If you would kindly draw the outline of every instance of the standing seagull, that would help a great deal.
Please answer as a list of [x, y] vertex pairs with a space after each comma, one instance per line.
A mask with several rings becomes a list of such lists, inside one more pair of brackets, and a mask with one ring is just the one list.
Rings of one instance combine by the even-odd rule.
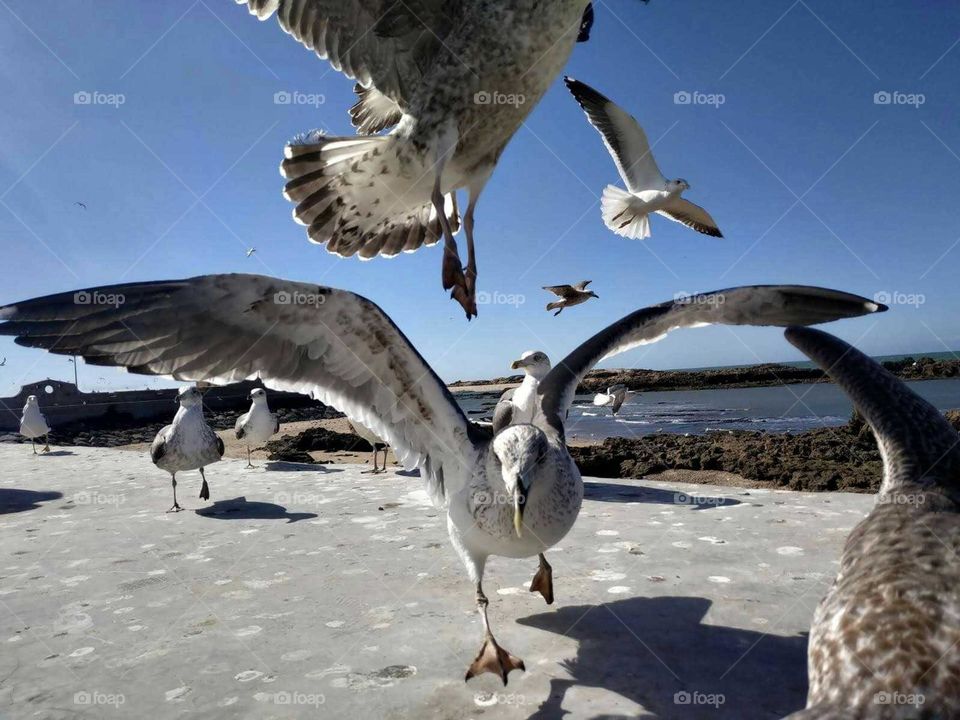
[[547, 304], [546, 309], [547, 311], [558, 309], [554, 316], [558, 316], [564, 308], [581, 304], [592, 298], [600, 298], [593, 292], [585, 289], [593, 281], [587, 280], [574, 285], [545, 286], [541, 289], [547, 290], [562, 299]]
[[[360, 422], [347, 421], [352, 432], [366, 441], [373, 448], [373, 470], [362, 471], [362, 474], [375, 474], [387, 471], [387, 461], [389, 445], [381, 438]], [[382, 450], [384, 455], [384, 463], [382, 469], [378, 468], [378, 451]]]
[[875, 433], [885, 470], [874, 509], [852, 530], [843, 550], [837, 579], [816, 610], [809, 638], [808, 660], [809, 688], [807, 709], [789, 717], [798, 720], [826, 720], [834, 718], [960, 718], [960, 480], [960, 437], [939, 411], [868, 357], [828, 333], [793, 327], [786, 332], [788, 340], [824, 369], [850, 398]]
[[251, 460], [251, 448], [262, 444], [279, 431], [280, 425], [277, 415], [271, 413], [268, 404], [265, 390], [261, 388], [256, 388], [250, 392], [251, 405], [250, 410], [239, 417], [235, 424], [235, 432], [236, 438], [245, 440], [248, 453], [248, 464], [246, 468], [253, 468]]
[[[18, 344], [96, 359], [99, 364], [118, 364], [136, 372], [227, 383], [259, 375], [269, 386], [306, 394], [338, 409], [386, 439], [406, 468], [419, 467], [432, 500], [446, 512], [449, 535], [476, 589], [476, 603], [484, 626], [484, 642], [466, 677], [492, 671], [506, 683], [509, 670], [523, 668], [522, 661], [503, 650], [494, 639], [487, 616], [488, 601], [481, 584], [487, 557], [540, 558], [533, 586], [550, 602], [553, 597], [552, 573], [543, 553], [566, 536], [579, 513], [584, 485], [565, 444], [564, 419], [582, 377], [600, 360], [660, 338], [672, 329], [715, 323], [745, 325], [804, 325], [877, 312], [886, 308], [865, 298], [836, 291], [799, 286], [761, 286], [737, 288], [709, 294], [710, 301], [696, 304], [675, 300], [633, 312], [582, 343], [540, 380], [533, 423], [508, 426], [495, 435], [470, 422], [442, 381], [387, 315], [369, 300], [346, 291], [255, 275], [213, 275], [184, 280], [127, 284], [95, 291], [123, 294], [127, 302], [116, 306], [77, 305], [72, 291], [0, 308], [0, 335], [14, 335]], [[321, 296], [324, 302], [300, 305], [277, 302], [278, 294]]]
[[625, 384], [615, 384], [607, 389], [606, 393], [599, 393], [595, 395], [593, 402], [594, 406], [611, 406], [612, 415], [616, 416], [619, 410], [625, 401], [628, 390]]
[[495, 433], [512, 424], [531, 423], [534, 417], [537, 400], [537, 392], [540, 381], [547, 375], [551, 368], [551, 364], [547, 355], [541, 351], [526, 351], [510, 365], [512, 370], [523, 369], [524, 377], [519, 387], [506, 390], [501, 396], [494, 411], [492, 426]]
[[[308, 238], [340, 256], [389, 257], [443, 240], [442, 285], [463, 306], [468, 319], [478, 314], [475, 300], [477, 269], [473, 237], [475, 204], [506, 146], [566, 63], [576, 41], [588, 37], [593, 14], [588, 0], [496, 0], [417, 0], [411, 3], [388, 0], [236, 0], [263, 21], [276, 13], [283, 29], [343, 74], [357, 80], [358, 103], [350, 110], [353, 121], [362, 135], [393, 127], [389, 135], [372, 137], [329, 137], [315, 130], [287, 145], [281, 171], [287, 182], [284, 194], [295, 205], [294, 218], [307, 227]], [[455, 192], [466, 188], [469, 200], [462, 218], [467, 244], [467, 264], [463, 268], [454, 235], [461, 221]]]
[[31, 394], [27, 399], [23, 409], [20, 424], [20, 434], [25, 437], [30, 438], [34, 454], [38, 454], [35, 445], [35, 440], [40, 437], [44, 437], [45, 445], [42, 452], [50, 452], [48, 437], [50, 429], [43, 414], [40, 410], [37, 397]]
[[567, 77], [565, 83], [585, 112], [591, 124], [599, 131], [628, 190], [609, 185], [604, 190], [601, 203], [602, 216], [608, 228], [619, 235], [634, 239], [644, 239], [651, 236], [649, 214], [655, 212], [707, 235], [723, 237], [716, 223], [706, 210], [680, 196], [691, 185], [684, 179], [666, 180], [656, 163], [645, 132], [635, 119], [610, 100], [586, 84]]
[[181, 510], [176, 497], [176, 472], [199, 469], [202, 479], [202, 485], [199, 498], [209, 500], [209, 490], [204, 471], [204, 466], [219, 461], [224, 453], [224, 443], [207, 424], [203, 415], [202, 395], [195, 386], [182, 388], [176, 399], [180, 406], [171, 424], [161, 429], [152, 443], [150, 451], [151, 459], [155, 465], [171, 474], [174, 502], [169, 512], [176, 512]]

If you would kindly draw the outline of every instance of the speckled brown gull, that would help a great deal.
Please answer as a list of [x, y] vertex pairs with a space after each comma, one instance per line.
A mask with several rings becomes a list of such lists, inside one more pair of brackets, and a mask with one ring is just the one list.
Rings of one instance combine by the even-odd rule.
[[495, 435], [469, 421], [447, 388], [389, 317], [371, 301], [347, 291], [255, 275], [213, 275], [184, 280], [129, 284], [94, 290], [126, 298], [123, 304], [107, 307], [75, 304], [73, 291], [0, 308], [0, 335], [14, 335], [18, 344], [81, 356], [93, 364], [124, 366], [135, 372], [224, 384], [258, 376], [270, 388], [309, 394], [362, 423], [389, 442], [399, 460], [409, 468], [419, 467], [432, 500], [446, 512], [450, 538], [476, 588], [477, 605], [484, 627], [484, 644], [465, 676], [494, 672], [506, 683], [509, 671], [523, 668], [523, 662], [499, 647], [486, 617], [488, 601], [481, 586], [486, 560], [493, 555], [515, 558], [539, 557], [540, 564], [530, 588], [553, 602], [552, 572], [543, 554], [567, 534], [579, 514], [584, 484], [565, 444], [564, 419], [580, 379], [601, 359], [659, 339], [673, 329], [715, 323], [741, 325], [797, 325], [854, 317], [885, 308], [864, 298], [836, 291], [798, 286], [761, 286], [737, 288], [702, 295], [703, 302], [676, 300], [633, 312], [586, 341], [550, 370], [539, 383], [530, 423], [509, 425]]
[[[386, 136], [333, 137], [317, 132], [307, 133], [287, 146], [281, 172], [287, 180], [285, 195], [295, 205], [294, 218], [306, 227], [310, 240], [341, 256], [390, 257], [444, 240], [442, 284], [463, 307], [468, 318], [476, 315], [476, 265], [473, 232], [476, 203], [507, 145], [565, 65], [577, 40], [586, 40], [594, 17], [588, 0], [406, 0], [237, 0], [263, 21], [275, 14], [282, 28], [344, 75], [357, 80], [358, 101], [350, 115], [361, 134], [393, 128]], [[454, 236], [462, 222], [455, 197], [458, 189], [466, 189], [469, 201], [462, 218], [467, 244], [467, 264], [463, 268]]]
[[929, 718], [960, 718], [960, 437], [939, 412], [866, 355], [827, 333], [805, 328], [789, 328], [787, 338], [828, 373], [850, 397], [873, 431], [883, 458], [884, 474], [874, 510], [850, 533], [841, 556], [839, 575], [816, 611], [810, 633], [808, 656], [809, 688], [807, 709], [790, 716], [794, 720]]

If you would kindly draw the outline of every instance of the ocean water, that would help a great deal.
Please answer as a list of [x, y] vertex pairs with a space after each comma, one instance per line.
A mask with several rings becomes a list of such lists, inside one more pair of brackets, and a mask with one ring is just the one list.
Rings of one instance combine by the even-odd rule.
[[[612, 417], [609, 408], [592, 406], [592, 395], [577, 395], [567, 421], [567, 436], [572, 439], [599, 439], [616, 436], [631, 437], [663, 432], [699, 434], [717, 430], [748, 430], [774, 432], [799, 432], [813, 428], [842, 425], [848, 421], [852, 412], [851, 402], [834, 384], [818, 383], [752, 388], [649, 392], [629, 395], [617, 417]], [[939, 379], [907, 383], [912, 389], [941, 410], [960, 408], [960, 379]], [[472, 419], [489, 417], [496, 399], [467, 396], [458, 399]]]

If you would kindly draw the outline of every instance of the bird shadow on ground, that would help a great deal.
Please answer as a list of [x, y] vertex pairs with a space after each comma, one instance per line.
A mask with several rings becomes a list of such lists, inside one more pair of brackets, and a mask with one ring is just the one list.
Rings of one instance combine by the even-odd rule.
[[230, 520], [245, 519], [286, 519], [289, 523], [318, 517], [316, 513], [291, 513], [285, 507], [273, 503], [258, 501], [248, 502], [244, 496], [228, 500], [216, 501], [210, 506], [196, 510], [196, 514], [205, 517]]
[[67, 450], [56, 450], [43, 453], [38, 453], [38, 457], [49, 457], [68, 456], [72, 456], [76, 454], [75, 452]]
[[0, 514], [6, 514], [36, 509], [40, 507], [39, 503], [55, 500], [63, 497], [62, 493], [55, 491], [39, 491], [11, 488], [0, 488]]
[[690, 495], [684, 492], [610, 482], [584, 481], [584, 499], [602, 502], [633, 502], [657, 504], [681, 505], [697, 510], [737, 505], [742, 504], [739, 500], [723, 497], [712, 497], [704, 495]]
[[419, 469], [407, 470], [400, 469], [402, 470], [397, 470], [394, 474], [404, 477], [420, 477], [420, 473]]
[[321, 464], [315, 464], [299, 463], [284, 461], [269, 461], [263, 466], [266, 471], [308, 472], [318, 472], [324, 474], [343, 472], [342, 469], [328, 468]]
[[749, 720], [755, 718], [780, 718], [804, 707], [807, 689], [806, 635], [781, 636], [705, 623], [704, 619], [712, 601], [698, 597], [635, 597], [604, 604], [575, 606], [518, 619], [519, 623], [569, 637], [579, 642], [576, 658], [562, 663], [570, 678], [551, 678], [551, 693], [529, 717], [534, 718], [561, 718], [567, 713], [561, 708], [566, 693], [579, 687], [598, 687], [618, 694], [662, 718]]

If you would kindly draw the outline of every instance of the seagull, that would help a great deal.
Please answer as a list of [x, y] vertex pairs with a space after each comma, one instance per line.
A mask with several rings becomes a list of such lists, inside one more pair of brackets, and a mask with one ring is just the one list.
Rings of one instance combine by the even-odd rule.
[[[405, 468], [419, 468], [430, 498], [446, 515], [450, 538], [476, 590], [476, 603], [484, 633], [480, 651], [467, 670], [466, 679], [485, 672], [495, 673], [506, 684], [509, 672], [525, 665], [496, 642], [488, 619], [488, 600], [481, 586], [489, 556], [540, 559], [531, 587], [553, 602], [552, 571], [543, 554], [569, 532], [579, 513], [584, 490], [580, 474], [565, 444], [564, 419], [582, 377], [602, 359], [663, 337], [673, 328], [715, 324], [800, 326], [886, 310], [876, 302], [843, 292], [800, 286], [751, 286], [709, 293], [710, 302], [692, 303], [674, 300], [633, 312], [589, 338], [550, 370], [539, 383], [533, 422], [506, 426], [496, 434], [470, 422], [445, 385], [393, 321], [374, 303], [349, 291], [255, 275], [208, 275], [190, 279], [126, 284], [95, 290], [104, 293], [122, 293], [127, 302], [114, 306], [77, 305], [73, 291], [0, 307], [0, 335], [14, 335], [18, 344], [122, 366], [133, 372], [223, 384], [259, 376], [268, 387], [308, 394], [364, 425], [388, 442]], [[277, 301], [281, 293], [313, 300], [298, 305]]]
[[501, 396], [495, 409], [492, 424], [495, 433], [511, 424], [530, 423], [533, 419], [539, 382], [551, 370], [551, 364], [547, 355], [541, 351], [527, 351], [511, 364], [511, 370], [523, 369], [524, 378], [519, 387], [506, 390]]
[[168, 512], [177, 512], [181, 510], [176, 497], [176, 472], [199, 469], [202, 479], [202, 485], [199, 498], [209, 500], [209, 490], [204, 471], [204, 467], [220, 460], [224, 452], [223, 440], [216, 435], [206, 422], [203, 415], [202, 393], [194, 386], [181, 388], [176, 398], [180, 406], [171, 424], [164, 427], [159, 431], [150, 448], [151, 460], [157, 467], [171, 473], [174, 503]]
[[612, 415], [616, 416], [624, 402], [628, 391], [626, 385], [622, 384], [615, 384], [607, 389], [606, 393], [599, 393], [595, 395], [593, 402], [594, 406], [611, 406]]
[[20, 422], [20, 434], [25, 437], [30, 439], [33, 450], [33, 454], [38, 454], [35, 445], [35, 440], [40, 437], [44, 437], [45, 445], [42, 452], [50, 452], [48, 436], [50, 429], [43, 414], [40, 410], [37, 397], [34, 395], [29, 395], [22, 412], [22, 416]]
[[581, 304], [592, 298], [600, 298], [593, 292], [585, 289], [593, 281], [587, 280], [571, 286], [572, 285], [546, 286], [542, 288], [556, 295], [562, 299], [549, 303], [546, 307], [547, 311], [558, 309], [554, 316], [559, 315], [564, 308]]
[[249, 247], [245, 252], [246, 257], [250, 257], [256, 252], [256, 248], [254, 247]]
[[271, 413], [267, 401], [266, 391], [261, 388], [255, 388], [250, 392], [251, 406], [249, 411], [239, 416], [235, 424], [235, 432], [236, 438], [245, 440], [248, 453], [248, 464], [246, 468], [253, 468], [251, 460], [251, 448], [258, 446], [267, 441], [270, 437], [279, 432], [280, 424], [277, 415]]
[[848, 396], [873, 430], [883, 459], [883, 478], [874, 508], [854, 529], [845, 543], [836, 580], [816, 610], [809, 637], [809, 686], [807, 709], [790, 716], [795, 719], [927, 717], [960, 718], [958, 591], [960, 580], [960, 437], [940, 412], [876, 362], [844, 342], [824, 332], [802, 328], [787, 329], [786, 338], [825, 370]]
[[[373, 448], [373, 470], [363, 471], [363, 474], [375, 474], [387, 471], [387, 458], [389, 445], [381, 438], [360, 422], [347, 421], [352, 432], [366, 441]], [[378, 468], [377, 460], [379, 450], [382, 450], [384, 455], [384, 463], [382, 469]]]
[[75, 201], [75, 205], [79, 206], [81, 209], [86, 210], [87, 208], [86, 204], [82, 202], [78, 201]]
[[[362, 137], [333, 137], [313, 130], [288, 143], [280, 172], [287, 179], [284, 196], [295, 205], [294, 219], [305, 226], [310, 240], [343, 257], [392, 257], [443, 240], [442, 285], [463, 308], [468, 319], [477, 315], [474, 216], [477, 201], [506, 146], [566, 63], [576, 41], [588, 39], [593, 14], [588, 0], [491, 2], [487, 0], [418, 0], [414, 2], [388, 2], [377, 0], [235, 0], [263, 21], [276, 13], [282, 29], [348, 77], [357, 80], [357, 102], [349, 114]], [[454, 236], [462, 222], [466, 234], [467, 262], [463, 267]], [[469, 198], [461, 218], [456, 195], [464, 188]], [[368, 135], [392, 127], [388, 135]]]
[[604, 190], [601, 203], [602, 216], [607, 227], [618, 235], [634, 239], [644, 239], [651, 236], [649, 214], [655, 212], [709, 236], [723, 237], [716, 223], [706, 210], [680, 196], [691, 187], [685, 179], [667, 180], [662, 174], [653, 156], [646, 134], [636, 120], [613, 102], [589, 86], [570, 77], [565, 77], [565, 83], [586, 114], [590, 123], [599, 131], [628, 190], [609, 185]]
[[0, 363], [0, 367], [4, 367], [6, 365], [7, 359], [5, 356]]

